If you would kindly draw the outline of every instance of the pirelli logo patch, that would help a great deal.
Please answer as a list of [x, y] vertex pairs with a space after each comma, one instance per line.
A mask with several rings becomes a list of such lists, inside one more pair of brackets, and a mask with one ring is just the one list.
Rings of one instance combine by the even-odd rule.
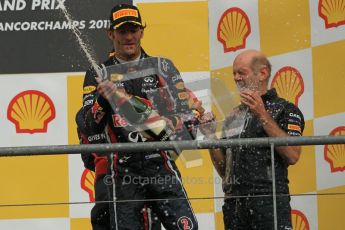
[[288, 124], [288, 129], [290, 130], [292, 130], [296, 131], [301, 132], [301, 127], [297, 125], [292, 124]]
[[113, 20], [116, 20], [123, 17], [129, 16], [138, 18], [138, 11], [134, 9], [123, 9], [113, 13]]
[[96, 87], [94, 86], [85, 86], [83, 89], [83, 94], [88, 94], [94, 91], [95, 91]]

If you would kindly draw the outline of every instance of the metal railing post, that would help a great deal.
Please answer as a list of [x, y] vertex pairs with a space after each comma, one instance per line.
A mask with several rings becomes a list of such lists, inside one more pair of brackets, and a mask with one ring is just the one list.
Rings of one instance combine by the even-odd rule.
[[271, 158], [272, 176], [272, 190], [273, 206], [274, 224], [274, 229], [276, 230], [278, 229], [277, 218], [277, 210], [276, 193], [276, 186], [275, 169], [275, 164], [274, 147], [274, 143], [271, 143], [270, 148], [271, 146]]

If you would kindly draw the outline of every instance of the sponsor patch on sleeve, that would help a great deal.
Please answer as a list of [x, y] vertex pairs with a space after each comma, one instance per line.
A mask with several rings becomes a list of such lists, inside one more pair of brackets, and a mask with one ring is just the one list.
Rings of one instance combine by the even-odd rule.
[[288, 130], [297, 131], [297, 132], [301, 132], [301, 127], [297, 125], [293, 124], [288, 124]]
[[299, 120], [300, 122], [301, 120], [301, 116], [295, 113], [291, 113], [293, 112], [289, 113], [289, 117], [291, 118], [295, 118]]
[[83, 89], [83, 94], [88, 94], [94, 91], [95, 91], [96, 87], [97, 86], [90, 85], [92, 86], [85, 86]]
[[178, 92], [178, 97], [180, 100], [184, 100], [189, 99], [190, 95], [186, 92], [180, 92], [179, 94]]
[[99, 105], [100, 104], [96, 101], [93, 106], [92, 109], [92, 113], [94, 114], [98, 112], [103, 110], [103, 108]]
[[105, 113], [102, 108], [97, 101], [96, 101], [92, 107], [91, 110], [92, 113], [96, 123], [99, 124], [103, 117], [104, 117]]
[[92, 99], [88, 100], [85, 100], [83, 104], [84, 107], [90, 105], [92, 105], [94, 100]]
[[124, 78], [122, 74], [111, 74], [111, 81], [119, 81], [123, 79]]
[[288, 133], [287, 131], [288, 135], [293, 136], [301, 136], [301, 133], [296, 131], [288, 131]]
[[176, 83], [175, 86], [176, 88], [181, 90], [185, 89], [185, 86], [183, 81]]

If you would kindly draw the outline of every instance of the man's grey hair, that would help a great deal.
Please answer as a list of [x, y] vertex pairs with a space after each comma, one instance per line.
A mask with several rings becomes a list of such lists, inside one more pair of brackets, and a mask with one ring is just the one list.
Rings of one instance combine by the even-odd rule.
[[271, 73], [272, 66], [268, 59], [264, 56], [257, 56], [252, 58], [250, 67], [254, 73], [254, 74], [258, 74], [261, 69], [265, 67], [268, 69], [268, 74], [269, 74], [268, 78], [270, 77]]

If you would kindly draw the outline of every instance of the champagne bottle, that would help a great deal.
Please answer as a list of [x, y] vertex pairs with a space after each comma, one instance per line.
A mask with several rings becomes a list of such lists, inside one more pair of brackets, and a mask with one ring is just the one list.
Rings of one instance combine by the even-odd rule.
[[138, 97], [124, 93], [123, 91], [118, 91], [115, 95], [115, 102], [119, 109], [120, 114], [122, 114], [129, 123], [137, 127], [139, 132], [143, 132], [156, 140], [165, 141], [169, 140], [170, 136], [172, 136], [174, 132], [168, 125], [166, 121], [160, 116], [156, 110], [152, 109], [148, 102], [147, 103], [143, 102], [146, 99], [141, 99]]

